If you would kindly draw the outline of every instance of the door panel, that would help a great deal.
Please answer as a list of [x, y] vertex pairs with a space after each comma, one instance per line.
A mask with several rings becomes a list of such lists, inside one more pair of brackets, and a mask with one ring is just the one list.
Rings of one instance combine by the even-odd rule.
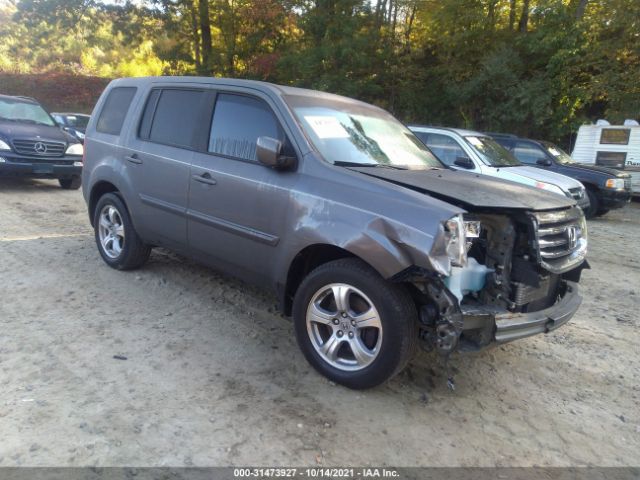
[[192, 152], [142, 141], [135, 139], [124, 152], [127, 175], [133, 184], [138, 197], [137, 202], [136, 226], [147, 241], [163, 246], [178, 248], [186, 246], [186, 220], [187, 192], [189, 185], [190, 164], [192, 159]]
[[297, 177], [296, 172], [281, 172], [262, 165], [255, 159], [255, 146], [258, 136], [271, 136], [286, 142], [286, 137], [266, 102], [250, 97], [238, 95], [218, 94], [213, 119], [213, 131], [208, 143], [208, 149], [218, 153], [194, 153], [191, 169], [189, 201], [187, 213], [189, 246], [204, 260], [227, 272], [249, 281], [257, 283], [268, 283], [275, 265], [278, 249], [285, 231], [289, 196]]
[[200, 123], [200, 116], [206, 103], [207, 93], [203, 89], [160, 87], [150, 91], [139, 125], [132, 129], [127, 147], [124, 151], [124, 164], [137, 196], [136, 225], [146, 240], [155, 244], [181, 250], [186, 247], [187, 241], [186, 208], [187, 209], [190, 168]]

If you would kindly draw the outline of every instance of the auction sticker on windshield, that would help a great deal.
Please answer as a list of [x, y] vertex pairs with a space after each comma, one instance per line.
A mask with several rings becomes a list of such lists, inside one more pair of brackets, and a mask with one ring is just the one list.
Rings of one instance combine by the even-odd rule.
[[338, 120], [337, 118], [330, 116], [304, 116], [305, 119], [311, 127], [316, 135], [321, 139], [338, 138], [348, 138], [349, 134]]
[[478, 147], [482, 147], [483, 146], [481, 141], [476, 137], [466, 137], [469, 142], [470, 143], [474, 146]]

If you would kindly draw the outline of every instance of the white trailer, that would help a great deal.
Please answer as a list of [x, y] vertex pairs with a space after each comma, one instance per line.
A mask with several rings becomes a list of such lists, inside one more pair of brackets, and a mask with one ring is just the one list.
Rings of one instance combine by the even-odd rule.
[[583, 125], [579, 129], [574, 147], [571, 155], [574, 160], [580, 163], [591, 164], [623, 170], [631, 175], [632, 188], [634, 196], [640, 196], [640, 124], [634, 120], [626, 120], [623, 125], [611, 125], [608, 121], [599, 120], [595, 125]]

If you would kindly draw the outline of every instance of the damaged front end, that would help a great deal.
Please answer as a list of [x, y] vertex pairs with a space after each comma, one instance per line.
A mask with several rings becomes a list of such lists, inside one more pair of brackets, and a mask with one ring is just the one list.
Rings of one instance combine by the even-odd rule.
[[415, 286], [417, 301], [420, 306], [420, 337], [425, 348], [435, 350], [446, 356], [456, 349], [464, 351], [478, 350], [496, 343], [502, 343], [553, 330], [567, 322], [577, 310], [581, 302], [577, 285], [582, 269], [586, 268], [587, 232], [583, 213], [578, 207], [539, 212], [481, 210], [468, 214], [456, 216], [444, 224], [429, 256], [436, 267], [435, 272], [415, 267], [403, 273], [402, 278]]

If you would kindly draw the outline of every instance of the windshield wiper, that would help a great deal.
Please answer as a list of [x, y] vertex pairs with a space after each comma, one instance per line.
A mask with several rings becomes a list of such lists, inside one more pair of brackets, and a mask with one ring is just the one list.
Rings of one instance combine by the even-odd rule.
[[376, 163], [362, 163], [358, 162], [340, 161], [336, 161], [335, 160], [334, 165], [338, 166], [353, 167], [376, 167], [379, 165]]
[[336, 161], [333, 165], [348, 167], [363, 167], [384, 168], [388, 168], [398, 170], [407, 170], [407, 168], [402, 166], [386, 164], [372, 163], [365, 163], [342, 161]]

